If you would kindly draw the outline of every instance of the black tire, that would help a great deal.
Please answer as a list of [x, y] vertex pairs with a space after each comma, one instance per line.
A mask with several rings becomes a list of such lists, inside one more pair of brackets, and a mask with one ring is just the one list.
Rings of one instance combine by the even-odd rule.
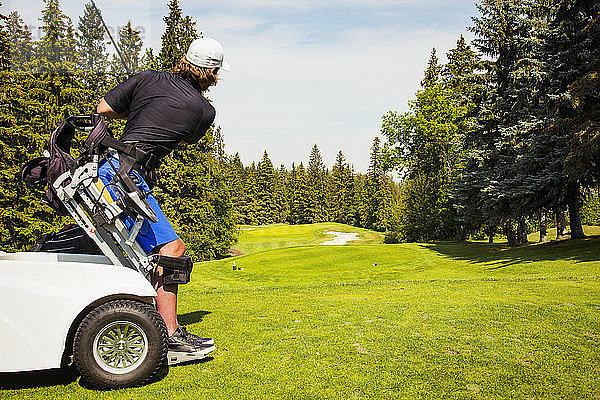
[[94, 387], [105, 389], [111, 389], [142, 385], [152, 379], [166, 364], [168, 345], [167, 331], [164, 321], [155, 309], [147, 304], [131, 300], [114, 300], [106, 303], [92, 310], [79, 325], [75, 336], [73, 350], [75, 363], [82, 376]]

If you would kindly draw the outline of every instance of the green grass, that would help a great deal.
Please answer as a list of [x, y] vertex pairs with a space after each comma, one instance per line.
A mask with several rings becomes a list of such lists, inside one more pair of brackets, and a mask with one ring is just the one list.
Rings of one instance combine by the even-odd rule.
[[[589, 236], [596, 236], [600, 235], [600, 227], [596, 226], [583, 226], [584, 233]], [[532, 243], [536, 243], [540, 240], [539, 232], [535, 232], [528, 235], [528, 240]], [[552, 240], [556, 239], [556, 228], [549, 228], [547, 231], [548, 240]], [[566, 230], [569, 231], [569, 229]]]
[[318, 244], [333, 238], [333, 236], [324, 233], [330, 231], [357, 233], [359, 234], [360, 244], [377, 243], [381, 242], [383, 237], [381, 233], [337, 223], [319, 223], [317, 224], [294, 225], [278, 224], [263, 226], [241, 226], [242, 232], [239, 243], [234, 247], [244, 253], [293, 246]]
[[[243, 399], [247, 398], [332, 399], [448, 398], [465, 399], [534, 399], [547, 398], [598, 399], [600, 378], [600, 238], [555, 242], [514, 249], [501, 244], [453, 243], [382, 245], [372, 238], [365, 243], [347, 246], [299, 246], [324, 239], [322, 231], [332, 229], [325, 224], [294, 227], [269, 226], [243, 232], [241, 245], [259, 244], [244, 256], [196, 264], [191, 283], [180, 288], [179, 306], [180, 320], [194, 333], [215, 337], [218, 348], [212, 359], [196, 364], [172, 367], [164, 378], [145, 387], [109, 392], [92, 391], [81, 385], [80, 379], [62, 374], [35, 374], [17, 388], [0, 392], [0, 398], [187, 399]], [[233, 271], [233, 262], [245, 270]]]

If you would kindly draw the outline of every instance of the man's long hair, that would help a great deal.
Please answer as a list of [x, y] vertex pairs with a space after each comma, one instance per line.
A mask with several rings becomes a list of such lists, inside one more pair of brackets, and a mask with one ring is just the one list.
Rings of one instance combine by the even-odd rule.
[[216, 85], [218, 79], [216, 72], [219, 68], [206, 68], [193, 65], [184, 56], [173, 70], [173, 72], [178, 74], [184, 78], [190, 80], [190, 81], [199, 85], [202, 92], [206, 91], [211, 86]]

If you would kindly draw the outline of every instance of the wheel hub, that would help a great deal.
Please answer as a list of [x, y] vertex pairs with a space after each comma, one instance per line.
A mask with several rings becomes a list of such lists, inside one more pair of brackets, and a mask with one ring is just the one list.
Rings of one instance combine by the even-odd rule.
[[145, 360], [148, 350], [148, 340], [143, 330], [136, 323], [129, 321], [117, 321], [111, 323], [100, 329], [93, 342], [93, 354], [95, 360], [101, 368], [108, 372], [115, 374], [124, 374], [136, 369]]

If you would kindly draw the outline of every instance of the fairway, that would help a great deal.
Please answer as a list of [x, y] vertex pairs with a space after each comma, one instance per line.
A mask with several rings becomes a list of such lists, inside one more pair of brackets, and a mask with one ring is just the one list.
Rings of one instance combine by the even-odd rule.
[[[205, 362], [169, 368], [167, 376], [145, 387], [108, 392], [91, 390], [75, 375], [55, 372], [5, 376], [0, 381], [7, 389], [0, 392], [0, 398], [181, 399], [220, 399], [263, 398], [316, 399], [465, 398], [482, 399], [599, 398], [600, 370], [600, 238], [555, 242], [508, 250], [504, 244], [464, 243], [409, 244], [387, 245], [376, 243], [382, 237], [376, 233], [339, 224], [319, 224], [295, 226], [244, 227], [238, 248], [247, 254], [238, 257], [196, 264], [191, 283], [180, 288], [178, 320], [194, 333], [215, 338], [217, 349]], [[327, 240], [326, 230], [357, 232], [362, 240], [343, 246], [319, 246], [314, 244]]]

